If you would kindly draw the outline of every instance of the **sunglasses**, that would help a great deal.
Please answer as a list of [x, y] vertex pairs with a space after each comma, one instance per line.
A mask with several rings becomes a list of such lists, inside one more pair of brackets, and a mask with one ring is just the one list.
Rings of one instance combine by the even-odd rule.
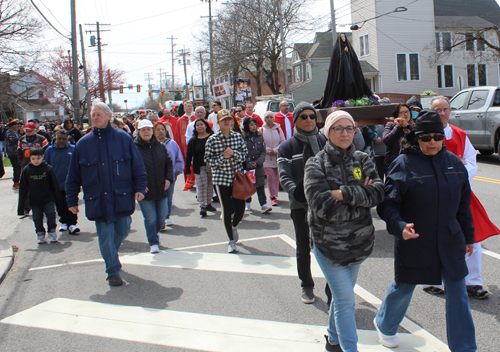
[[444, 139], [444, 135], [442, 134], [437, 134], [439, 135], [429, 136], [419, 136], [418, 138], [423, 142], [430, 142], [433, 138], [436, 142], [441, 141]]
[[235, 110], [235, 112], [242, 112], [242, 110]]
[[316, 120], [316, 114], [312, 114], [308, 115], [306, 114], [302, 114], [298, 116], [303, 120], [307, 120], [305, 119], [310, 118], [312, 120]]
[[340, 126], [337, 126], [329, 128], [334, 131], [334, 132], [338, 134], [342, 134], [344, 130], [348, 133], [354, 133], [355, 131], [355, 127], [353, 126], [342, 127]]

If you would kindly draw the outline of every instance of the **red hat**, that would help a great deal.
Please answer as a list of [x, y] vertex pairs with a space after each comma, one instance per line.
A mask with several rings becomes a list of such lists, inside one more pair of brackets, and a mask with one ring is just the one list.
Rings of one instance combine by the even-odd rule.
[[36, 130], [36, 126], [35, 123], [31, 122], [29, 122], [25, 124], [24, 129], [27, 130]]
[[145, 112], [146, 111], [142, 110], [138, 112], [141, 114], [145, 114]]

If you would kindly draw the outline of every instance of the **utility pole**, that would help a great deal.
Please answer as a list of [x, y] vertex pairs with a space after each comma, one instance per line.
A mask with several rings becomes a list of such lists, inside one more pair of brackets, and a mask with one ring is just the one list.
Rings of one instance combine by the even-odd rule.
[[162, 68], [159, 68], [160, 84], [160, 100], [162, 107], [163, 105], [163, 96], [161, 92], [163, 88], [162, 84], [162, 80], [164, 76], [165, 78], [165, 88], [167, 87], [166, 82], [166, 72], [163, 72], [162, 74]]
[[87, 113], [89, 117], [89, 124], [91, 121], [90, 116], [91, 108], [91, 101], [90, 103], [91, 97], [90, 90], [88, 82], [88, 76], [86, 64], [86, 60], [84, 46], [83, 37], [82, 26], [81, 24], [79, 25], [80, 33], [81, 48], [82, 54], [83, 67], [84, 73], [85, 87], [87, 90], [86, 98], [87, 106]]
[[71, 16], [72, 30], [71, 28], [72, 36], [72, 59], [73, 93], [73, 119], [78, 122], [79, 125], [82, 125], [79, 112], [80, 106], [79, 91], [78, 68], [77, 38], [76, 21], [76, 7], [75, 0], [71, 0]]
[[112, 89], [114, 89], [113, 85], [112, 87], [112, 82], [111, 78], [110, 69], [108, 69], [107, 72], [107, 84], [108, 82], [107, 90], [109, 102], [109, 106], [111, 109], [112, 103]]
[[200, 57], [201, 75], [202, 88], [203, 100], [203, 104], [204, 104], [206, 99], [205, 92], [204, 74], [203, 67], [203, 59], [202, 54], [204, 54], [200, 51]]
[[282, 53], [283, 67], [285, 82], [285, 94], [289, 94], [289, 86], [288, 75], [286, 53], [286, 44], [284, 36], [284, 32], [282, 14], [281, 4], [281, 0], [277, 0], [278, 4], [278, 13], [280, 29], [280, 34], [282, 45]]
[[208, 2], [209, 6], [209, 26], [210, 56], [210, 91], [215, 83], [214, 76], [213, 47], [213, 24], [212, 20], [211, 1], [213, 0], [202, 0], [200, 1]]
[[186, 55], [188, 55], [189, 57], [190, 53], [188, 52], [186, 52], [185, 47], [180, 51], [180, 55], [182, 56], [184, 68], [185, 82], [185, 86], [187, 91], [185, 97], [189, 99], [189, 85], [187, 75], [187, 70]]
[[[100, 27], [103, 26], [109, 26], [109, 24], [101, 24], [97, 21], [95, 25], [97, 30], [89, 30], [85, 32], [91, 33], [96, 32], [97, 34], [97, 43], [95, 43], [95, 38], [93, 35], [91, 38], [91, 46], [97, 46], [98, 53], [99, 69], [99, 94], [102, 101], [105, 102], [104, 83], [103, 73], [102, 58], [102, 52], [101, 47], [108, 44], [101, 44], [101, 38], [100, 34], [104, 31], [110, 31], [108, 30], [101, 30]], [[85, 25], [93, 26], [93, 24], [87, 24]]]
[[179, 38], [175, 38], [172, 36], [169, 38], [166, 39], [170, 39], [171, 43], [171, 52], [172, 68], [172, 91], [173, 93], [175, 89], [174, 78], [174, 46], [175, 48], [174, 40]]
[[332, 31], [333, 45], [335, 46], [337, 38], [336, 29], [335, 10], [334, 4], [334, 0], [330, 0], [331, 14], [331, 21]]
[[[148, 91], [151, 90], [152, 90], [151, 80], [154, 80], [154, 76], [152, 72], [149, 72], [144, 74], [144, 80], [147, 81], [148, 81]], [[153, 96], [151, 92], [150, 99], [153, 100]]]

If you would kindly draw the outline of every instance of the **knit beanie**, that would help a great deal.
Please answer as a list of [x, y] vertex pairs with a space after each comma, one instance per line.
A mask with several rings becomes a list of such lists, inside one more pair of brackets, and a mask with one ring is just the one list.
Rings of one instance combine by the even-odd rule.
[[347, 112], [343, 110], [336, 110], [327, 116], [324, 127], [323, 131], [324, 135], [328, 138], [330, 129], [336, 122], [342, 119], [347, 119], [351, 121], [353, 126], [355, 126], [355, 124], [354, 120], [351, 115]]
[[295, 106], [293, 114], [293, 119], [294, 123], [295, 123], [300, 114], [305, 110], [312, 110], [316, 116], [317, 114], [317, 112], [313, 105], [310, 104], [306, 102], [302, 101]]
[[420, 109], [421, 111], [423, 108], [421, 104], [421, 103], [416, 96], [412, 96], [406, 103], [410, 109], [415, 107]]
[[430, 133], [444, 133], [444, 129], [442, 121], [440, 115], [434, 110], [423, 110], [419, 113], [415, 123], [416, 123], [415, 128], [415, 135], [425, 134]]

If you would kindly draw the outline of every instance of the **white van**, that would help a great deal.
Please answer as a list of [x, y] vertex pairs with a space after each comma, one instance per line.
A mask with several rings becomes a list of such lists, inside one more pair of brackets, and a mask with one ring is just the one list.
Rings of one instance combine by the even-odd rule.
[[[254, 113], [258, 115], [263, 118], [264, 113], [267, 111], [271, 111], [275, 113], [279, 112], [279, 104], [281, 101], [281, 99], [279, 99], [259, 100], [260, 97], [257, 97], [258, 100], [254, 107]], [[292, 99], [283, 99], [289, 102], [290, 109], [289, 111], [293, 113], [294, 109], [294, 103]]]

